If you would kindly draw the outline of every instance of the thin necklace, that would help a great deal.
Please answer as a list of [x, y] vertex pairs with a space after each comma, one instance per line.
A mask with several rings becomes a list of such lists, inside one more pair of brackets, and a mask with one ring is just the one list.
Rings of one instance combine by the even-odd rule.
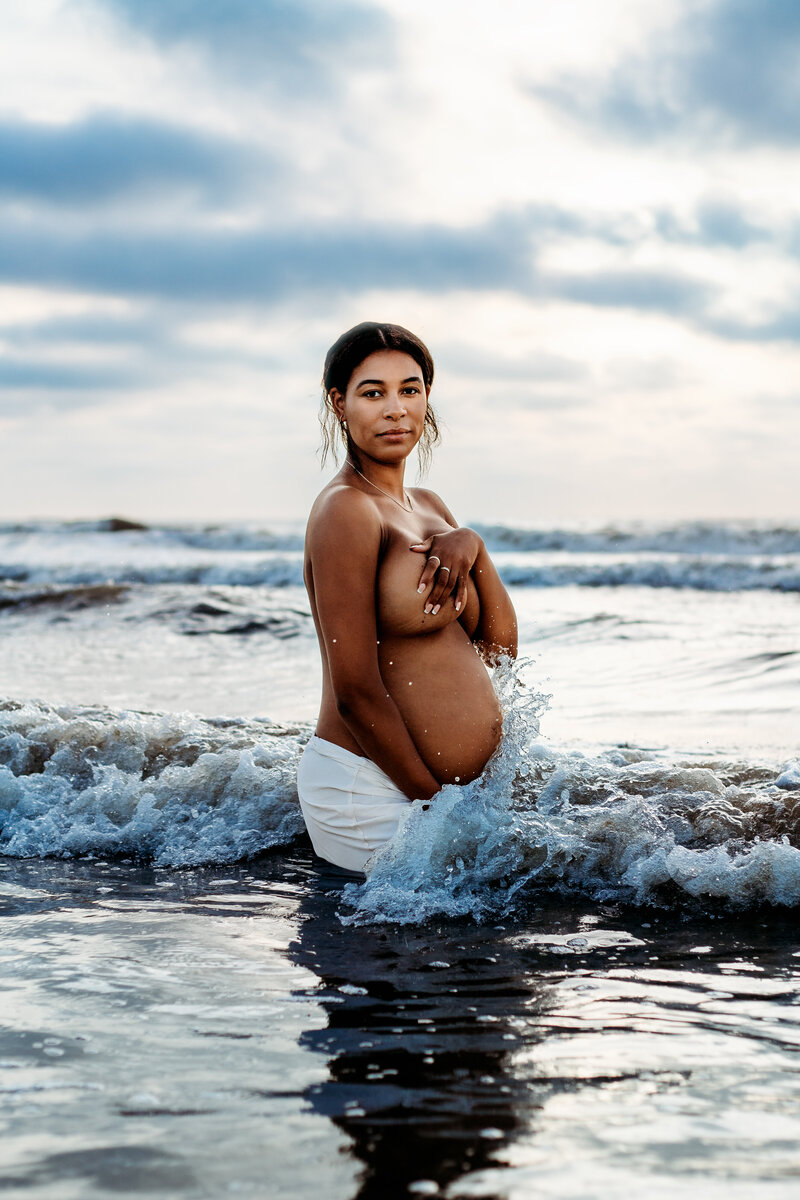
[[408, 508], [393, 496], [367, 478], [348, 458], [346, 461], [351, 468], [369, 484], [404, 510], [408, 512], [414, 511], [411, 499], [407, 492], [404, 490], [404, 496], [408, 502]]

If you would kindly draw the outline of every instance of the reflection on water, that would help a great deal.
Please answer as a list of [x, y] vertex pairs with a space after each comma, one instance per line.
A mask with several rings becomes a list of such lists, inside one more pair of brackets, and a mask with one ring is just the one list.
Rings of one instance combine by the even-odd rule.
[[298, 940], [289, 948], [292, 960], [320, 977], [318, 1000], [328, 1013], [327, 1028], [305, 1032], [300, 1043], [327, 1059], [328, 1078], [306, 1090], [307, 1101], [349, 1136], [354, 1157], [362, 1163], [357, 1200], [389, 1195], [614, 1197], [646, 1184], [656, 1196], [692, 1195], [700, 1172], [708, 1195], [753, 1195], [790, 1197], [800, 1166], [800, 986], [790, 917], [717, 915], [691, 917], [551, 900], [514, 926], [448, 922], [421, 927], [342, 927], [335, 914], [338, 880], [332, 871], [322, 879], [329, 895], [306, 897]]
[[295, 962], [317, 973], [326, 990], [317, 997], [328, 1013], [328, 1027], [304, 1033], [302, 1044], [328, 1057], [329, 1079], [308, 1089], [307, 1097], [314, 1110], [331, 1118], [352, 1140], [353, 1152], [364, 1165], [358, 1200], [390, 1195], [431, 1194], [468, 1172], [497, 1163], [499, 1150], [526, 1129], [537, 1100], [513, 1066], [513, 1052], [552, 1003], [547, 983], [531, 977], [512, 948], [502, 942], [502, 929], [450, 923], [421, 929], [389, 927], [342, 928], [330, 899], [327, 907], [313, 901], [290, 952]]
[[425, 1195], [551, 1200], [616, 1200], [620, 1196], [795, 1200], [800, 1164], [800, 966], [793, 916], [769, 911], [702, 914], [625, 909], [549, 896], [534, 898], [514, 921], [480, 926], [464, 921], [408, 926], [343, 927], [337, 917], [343, 878], [317, 869], [305, 848], [234, 866], [180, 871], [155, 870], [120, 861], [0, 860], [0, 1111], [4, 1157], [0, 1187], [11, 1199], [92, 1200], [121, 1192], [214, 1200], [228, 1194], [336, 1200]]

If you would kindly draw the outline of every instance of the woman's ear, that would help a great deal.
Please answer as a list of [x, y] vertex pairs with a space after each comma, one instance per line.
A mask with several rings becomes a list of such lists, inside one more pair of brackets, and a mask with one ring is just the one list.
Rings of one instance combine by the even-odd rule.
[[330, 403], [337, 419], [342, 420], [344, 416], [344, 403], [345, 399], [344, 395], [335, 388], [331, 388], [328, 394]]

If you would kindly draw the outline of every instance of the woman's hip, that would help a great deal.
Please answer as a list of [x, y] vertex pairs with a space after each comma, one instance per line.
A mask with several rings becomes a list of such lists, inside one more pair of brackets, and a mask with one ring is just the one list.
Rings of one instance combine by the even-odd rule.
[[376, 764], [337, 745], [313, 736], [304, 750], [298, 769], [298, 794], [303, 815], [315, 852], [328, 861], [350, 870], [363, 871], [367, 859], [393, 836], [409, 805], [408, 799]]

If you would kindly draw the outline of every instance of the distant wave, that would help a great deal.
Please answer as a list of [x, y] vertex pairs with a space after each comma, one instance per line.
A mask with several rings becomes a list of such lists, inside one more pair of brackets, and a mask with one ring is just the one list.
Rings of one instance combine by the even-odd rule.
[[[752, 521], [689, 521], [670, 523], [618, 522], [591, 528], [581, 525], [523, 526], [466, 521], [482, 535], [489, 549], [527, 552], [560, 551], [571, 553], [611, 554], [647, 552], [664, 554], [737, 556], [800, 555], [800, 525]], [[103, 543], [119, 552], [123, 546], [184, 547], [217, 551], [302, 551], [304, 539], [304, 522], [298, 520], [265, 527], [256, 522], [164, 524], [144, 525], [115, 517], [95, 520], [68, 522], [46, 521], [0, 523], [0, 539], [29, 537], [76, 542], [94, 534], [96, 544]]]
[[285, 522], [285, 528], [267, 528], [251, 522], [216, 524], [146, 525], [117, 518], [106, 518], [97, 520], [67, 522], [43, 521], [0, 523], [0, 539], [13, 539], [35, 538], [52, 544], [66, 540], [75, 543], [105, 545], [111, 553], [121, 552], [123, 547], [146, 548], [185, 547], [218, 551], [301, 551], [304, 543], [304, 522]]
[[298, 553], [215, 561], [214, 556], [195, 556], [187, 560], [163, 558], [152, 562], [144, 556], [126, 561], [121, 557], [94, 562], [76, 561], [24, 562], [3, 561], [0, 547], [0, 581], [31, 585], [88, 588], [103, 585], [176, 585], [298, 587], [303, 587], [303, 571], [302, 556]]
[[800, 591], [800, 556], [777, 558], [737, 556], [733, 557], [643, 553], [614, 558], [609, 553], [594, 556], [574, 554], [553, 559], [543, 552], [537, 559], [495, 553], [499, 573], [506, 584], [524, 587], [555, 587], [559, 586], [671, 588], [726, 592], [755, 590]]
[[485, 540], [490, 551], [509, 550], [532, 552], [561, 551], [569, 553], [611, 554], [650, 553], [701, 556], [707, 555], [731, 557], [738, 556], [800, 555], [800, 526], [771, 524], [766, 522], [723, 521], [719, 522], [688, 521], [667, 525], [650, 525], [643, 523], [617, 523], [596, 528], [542, 527], [520, 527], [497, 524], [478, 524], [474, 526]]
[[[800, 591], [800, 555], [779, 557], [713, 556], [644, 553], [624, 555], [532, 552], [528, 554], [495, 551], [494, 558], [503, 581], [510, 586], [540, 588], [572, 586], [676, 588], [726, 592], [754, 590]], [[3, 561], [0, 546], [0, 581], [29, 587], [59, 587], [73, 589], [78, 603], [77, 589], [83, 589], [88, 603], [91, 589], [132, 585], [167, 585], [238, 586], [282, 588], [303, 586], [302, 554], [281, 552], [224, 559], [207, 554], [181, 560], [118, 557], [97, 562], [66, 561], [66, 555], [46, 562]], [[14, 598], [7, 587], [6, 604]]]

